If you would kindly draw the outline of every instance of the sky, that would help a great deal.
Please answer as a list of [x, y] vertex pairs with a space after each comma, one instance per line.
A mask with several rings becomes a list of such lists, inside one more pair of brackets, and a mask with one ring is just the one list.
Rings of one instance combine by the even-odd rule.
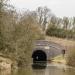
[[56, 16], [61, 17], [68, 16], [66, 17], [71, 17], [75, 16], [75, 0], [10, 0], [10, 3], [13, 5], [18, 9], [22, 10], [27, 9], [32, 10], [36, 10], [37, 7], [42, 6], [47, 6], [50, 10], [51, 8], [51, 10]]

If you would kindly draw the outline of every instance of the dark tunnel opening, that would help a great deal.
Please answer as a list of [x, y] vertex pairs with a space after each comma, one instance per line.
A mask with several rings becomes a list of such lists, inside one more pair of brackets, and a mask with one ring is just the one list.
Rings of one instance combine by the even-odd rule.
[[47, 61], [47, 57], [45, 52], [41, 50], [38, 50], [34, 51], [32, 55], [33, 61], [33, 63], [46, 63]]
[[38, 50], [34, 51], [32, 55], [33, 61], [32, 67], [36, 69], [41, 69], [46, 68], [47, 64], [47, 57], [45, 52], [41, 50]]

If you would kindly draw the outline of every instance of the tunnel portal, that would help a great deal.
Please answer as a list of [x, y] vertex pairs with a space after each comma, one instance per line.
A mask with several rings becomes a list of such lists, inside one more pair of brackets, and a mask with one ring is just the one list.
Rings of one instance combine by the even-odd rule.
[[33, 61], [32, 62], [32, 66], [35, 67], [37, 66], [38, 69], [40, 66], [46, 67], [48, 62], [51, 62], [51, 59], [60, 54], [61, 54], [61, 52], [64, 48], [60, 45], [51, 41], [41, 40], [36, 40], [34, 43], [34, 47], [32, 53], [32, 57]]

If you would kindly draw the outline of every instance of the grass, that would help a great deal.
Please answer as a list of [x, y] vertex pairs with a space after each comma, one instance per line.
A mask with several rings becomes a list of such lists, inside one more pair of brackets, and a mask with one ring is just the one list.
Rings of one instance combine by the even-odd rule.
[[66, 64], [65, 56], [64, 58], [62, 54], [60, 55], [59, 55], [53, 58], [52, 62], [59, 63]]
[[70, 40], [61, 38], [53, 37], [46, 36], [46, 40], [54, 42], [61, 45], [62, 46], [68, 50], [70, 49], [68, 48], [71, 48], [75, 46], [75, 41], [74, 40]]

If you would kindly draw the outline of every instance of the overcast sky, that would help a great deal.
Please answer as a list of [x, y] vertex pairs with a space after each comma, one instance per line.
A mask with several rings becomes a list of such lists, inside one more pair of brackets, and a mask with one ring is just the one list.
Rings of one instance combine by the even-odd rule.
[[46, 6], [51, 9], [54, 14], [59, 17], [67, 16], [70, 17], [75, 16], [75, 0], [10, 0], [11, 2], [16, 8], [22, 9], [26, 8], [25, 9], [35, 10], [37, 7], [42, 6]]

